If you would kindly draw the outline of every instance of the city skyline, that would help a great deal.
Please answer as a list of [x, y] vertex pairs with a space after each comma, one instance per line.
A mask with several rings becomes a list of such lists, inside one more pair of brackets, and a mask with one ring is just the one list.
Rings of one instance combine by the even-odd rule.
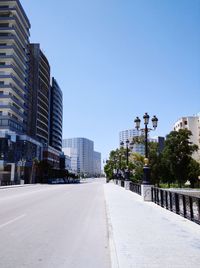
[[[95, 141], [96, 149], [102, 152], [102, 159], [106, 157], [111, 149], [115, 149], [118, 145], [118, 132], [124, 129], [133, 128], [134, 124], [134, 119], [138, 114], [141, 118], [146, 111], [152, 116], [156, 114], [159, 120], [155, 135], [165, 136], [172, 130], [174, 122], [183, 116], [189, 116], [199, 112], [199, 106], [198, 102], [200, 81], [198, 75], [200, 68], [199, 58], [200, 34], [199, 26], [200, 16], [198, 10], [200, 3], [196, 1], [161, 1], [128, 1], [124, 3], [97, 1], [93, 2], [89, 1], [61, 2], [63, 8], [59, 12], [59, 16], [56, 15], [55, 7], [44, 0], [40, 5], [33, 0], [28, 2], [23, 0], [21, 2], [31, 22], [31, 42], [40, 42], [42, 47], [50, 62], [53, 72], [57, 78], [63, 90], [64, 117], [63, 138], [82, 136]], [[62, 42], [58, 42], [58, 35], [62, 38]], [[57, 20], [52, 20], [53, 16]]]

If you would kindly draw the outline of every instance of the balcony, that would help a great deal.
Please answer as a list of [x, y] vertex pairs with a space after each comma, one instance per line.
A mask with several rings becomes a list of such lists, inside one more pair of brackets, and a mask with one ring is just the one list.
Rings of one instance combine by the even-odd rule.
[[19, 88], [25, 92], [28, 92], [25, 86], [22, 84], [20, 82], [14, 75], [10, 74], [11, 75], [0, 75], [0, 79], [12, 79], [16, 84]]
[[23, 112], [22, 112], [12, 105], [8, 104], [3, 105], [5, 104], [0, 104], [0, 108], [3, 109], [10, 109], [11, 110], [21, 117], [22, 117], [25, 121], [26, 117]]
[[[0, 50], [1, 52], [3, 51], [4, 53], [4, 49], [7, 53], [8, 50], [11, 50], [11, 52], [14, 56], [15, 53], [16, 55], [19, 59], [21, 62], [21, 64], [25, 67], [23, 68], [28, 68], [28, 66], [25, 59], [24, 60], [24, 56], [22, 57], [21, 53], [20, 53], [18, 48], [14, 45], [6, 45], [4, 46], [0, 46]], [[0, 57], [6, 57], [6, 55], [2, 56]]]

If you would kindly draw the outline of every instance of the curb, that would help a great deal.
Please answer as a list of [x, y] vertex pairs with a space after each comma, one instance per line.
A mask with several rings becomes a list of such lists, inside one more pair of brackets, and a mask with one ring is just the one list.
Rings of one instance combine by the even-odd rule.
[[[108, 238], [110, 251], [111, 267], [112, 268], [119, 268], [119, 263], [117, 255], [115, 242], [114, 240], [113, 229], [112, 225], [111, 220], [109, 209], [109, 207], [106, 199], [105, 197], [106, 212], [108, 228]], [[105, 195], [105, 185], [104, 187], [104, 197]]]
[[12, 185], [4, 186], [0, 186], [0, 190], [3, 189], [9, 189], [21, 187], [25, 187], [37, 185], [35, 184], [26, 184], [24, 185]]

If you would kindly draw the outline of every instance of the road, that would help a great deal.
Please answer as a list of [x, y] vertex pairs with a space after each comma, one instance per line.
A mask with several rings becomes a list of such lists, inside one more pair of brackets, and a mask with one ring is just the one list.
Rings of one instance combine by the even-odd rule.
[[38, 185], [16, 188], [4, 189], [0, 189], [0, 267], [5, 268], [20, 268], [24, 267], [29, 268], [63, 268], [110, 268], [110, 258], [106, 214], [105, 201], [103, 189], [103, 180], [99, 179], [97, 180], [91, 180], [84, 183], [73, 185]]

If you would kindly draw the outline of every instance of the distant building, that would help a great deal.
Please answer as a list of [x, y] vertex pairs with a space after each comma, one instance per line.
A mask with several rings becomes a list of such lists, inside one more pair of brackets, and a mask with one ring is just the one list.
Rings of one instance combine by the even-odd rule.
[[176, 122], [174, 125], [174, 130], [177, 131], [180, 129], [187, 129], [191, 131], [192, 133], [192, 137], [191, 135], [190, 141], [194, 144], [198, 145], [199, 149], [198, 151], [193, 153], [193, 157], [196, 161], [200, 162], [200, 114], [198, 114], [194, 116], [183, 117], [176, 121]]
[[[78, 160], [78, 153], [77, 148], [67, 147], [63, 148], [62, 149], [62, 150], [64, 154], [66, 157], [66, 162], [67, 160], [66, 167], [69, 171], [70, 171], [74, 173], [80, 173], [80, 164]], [[68, 169], [67, 167], [68, 165]]]
[[70, 172], [72, 172], [71, 165], [71, 158], [67, 155], [65, 155], [65, 169], [69, 171]]
[[93, 176], [94, 172], [93, 167], [94, 147], [94, 142], [86, 138], [72, 138], [70, 139], [64, 139], [63, 142], [63, 151], [67, 148], [72, 148], [77, 150], [77, 172], [81, 174], [83, 174], [87, 176]]
[[93, 166], [94, 168], [94, 172], [93, 170], [94, 176], [98, 176], [98, 178], [101, 174], [101, 153], [94, 151], [94, 155], [93, 160], [94, 166]]
[[[141, 136], [141, 132], [139, 130], [135, 129], [127, 129], [129, 130], [120, 131], [119, 136], [119, 147], [121, 142], [125, 143], [124, 144], [124, 148], [126, 145], [126, 140], [129, 140], [131, 142], [134, 137], [138, 137]], [[136, 143], [131, 146], [132, 151], [140, 154], [143, 155], [145, 154], [145, 148], [144, 144], [138, 143]]]

